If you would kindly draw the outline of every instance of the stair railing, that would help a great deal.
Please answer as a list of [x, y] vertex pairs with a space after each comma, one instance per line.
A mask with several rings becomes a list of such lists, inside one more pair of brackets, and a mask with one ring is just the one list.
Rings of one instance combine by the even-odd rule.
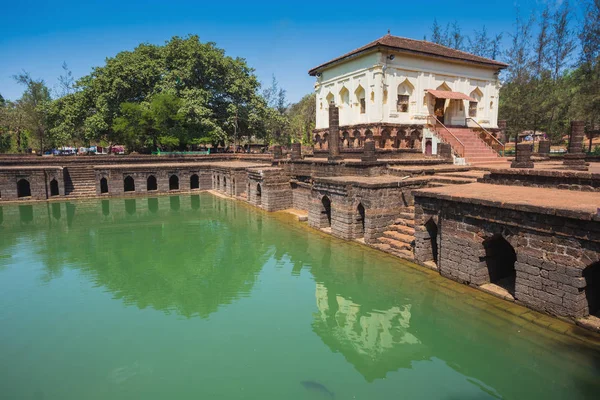
[[474, 119], [470, 117], [467, 117], [466, 120], [470, 120], [474, 122], [480, 129], [479, 134], [480, 137], [484, 142], [501, 156], [504, 156], [505, 150], [505, 145], [503, 144], [488, 131], [482, 126]]
[[[453, 149], [459, 157], [463, 158], [465, 155], [465, 147], [463, 143], [442, 123], [441, 123], [437, 117], [433, 115], [428, 115], [428, 123], [434, 127], [435, 132], [439, 134], [444, 142], [448, 143]], [[436, 129], [439, 125], [442, 129], [440, 130]]]

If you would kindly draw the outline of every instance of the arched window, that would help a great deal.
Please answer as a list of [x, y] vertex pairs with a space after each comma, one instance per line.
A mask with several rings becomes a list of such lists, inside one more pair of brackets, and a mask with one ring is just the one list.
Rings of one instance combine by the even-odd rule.
[[151, 175], [147, 177], [147, 191], [156, 191], [157, 189], [157, 180], [155, 176]]
[[350, 94], [348, 89], [344, 86], [340, 91], [340, 102], [342, 106], [349, 106], [350, 98]]
[[366, 102], [365, 98], [366, 94], [364, 88], [360, 85], [359, 84], [355, 91], [355, 95], [356, 101], [359, 105], [360, 114], [362, 114], [366, 113]]
[[381, 134], [381, 137], [379, 147], [382, 148], [392, 148], [393, 146], [393, 141], [391, 137], [390, 131], [388, 129], [384, 129]]
[[126, 192], [130, 192], [135, 191], [135, 185], [134, 180], [131, 176], [127, 176], [124, 180], [124, 191]]
[[335, 104], [334, 96], [330, 91], [326, 97], [326, 101], [328, 106], [331, 105]]
[[477, 88], [470, 93], [470, 97], [474, 99], [474, 101], [469, 101], [469, 117], [477, 117], [477, 113], [478, 105], [481, 101], [483, 94], [479, 89], [480, 88]]
[[171, 175], [169, 179], [169, 190], [179, 190], [179, 179], [177, 175]]
[[19, 198], [24, 197], [30, 197], [31, 195], [31, 190], [29, 181], [25, 179], [20, 179], [17, 183], [17, 195]]
[[414, 87], [407, 78], [398, 86], [397, 99], [397, 112], [408, 113], [409, 111], [409, 107], [411, 95], [413, 95]]
[[57, 180], [53, 178], [50, 183], [50, 195], [53, 196], [58, 196], [59, 194], [59, 186]]
[[197, 174], [193, 174], [190, 178], [190, 189], [199, 189], [199, 178]]
[[100, 190], [101, 194], [108, 193], [108, 186], [107, 179], [104, 177], [100, 179]]

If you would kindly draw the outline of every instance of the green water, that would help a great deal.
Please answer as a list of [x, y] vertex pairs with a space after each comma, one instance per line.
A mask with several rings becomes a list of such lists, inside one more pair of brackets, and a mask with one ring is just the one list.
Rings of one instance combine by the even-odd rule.
[[256, 211], [245, 205], [204, 194], [158, 198], [0, 206], [0, 398], [5, 399], [432, 399], [560, 399], [599, 398], [600, 388], [600, 352], [593, 336], [584, 337], [572, 326], [496, 299], [357, 244], [344, 242], [317, 233], [288, 218]]

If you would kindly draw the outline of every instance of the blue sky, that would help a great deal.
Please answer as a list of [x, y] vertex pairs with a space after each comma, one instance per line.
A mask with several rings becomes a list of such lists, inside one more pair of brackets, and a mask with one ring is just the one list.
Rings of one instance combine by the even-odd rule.
[[272, 2], [234, 1], [129, 1], [125, 0], [85, 1], [31, 1], [6, 2], [1, 6], [0, 31], [0, 95], [13, 100], [21, 96], [22, 90], [11, 77], [25, 69], [35, 78], [43, 78], [51, 88], [56, 86], [62, 63], [66, 62], [77, 78], [88, 74], [94, 66], [104, 65], [104, 59], [124, 50], [130, 50], [143, 41], [160, 45], [175, 35], [198, 34], [202, 41], [214, 41], [230, 55], [244, 57], [263, 83], [269, 84], [273, 73], [288, 94], [288, 100], [295, 101], [313, 90], [314, 79], [306, 73], [311, 68], [384, 35], [389, 28], [394, 35], [420, 39], [429, 34], [434, 17], [442, 24], [457, 20], [466, 34], [485, 25], [490, 33], [509, 32], [512, 28], [518, 6], [524, 15], [543, 7], [543, 0], [503, 1], [498, 0], [474, 1], [361, 1], [309, 1], [297, 2], [282, 0]]

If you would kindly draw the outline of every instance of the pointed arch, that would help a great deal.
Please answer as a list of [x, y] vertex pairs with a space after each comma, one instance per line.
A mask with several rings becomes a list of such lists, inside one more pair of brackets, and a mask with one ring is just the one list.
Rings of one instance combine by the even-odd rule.
[[415, 89], [414, 87], [408, 79], [406, 79], [398, 85], [397, 92], [397, 111], [405, 113], [409, 112], [409, 107], [410, 101]]
[[179, 190], [179, 179], [177, 175], [174, 174], [170, 176], [169, 181], [169, 190]]
[[359, 203], [357, 207], [357, 222], [356, 226], [357, 230], [356, 234], [356, 238], [360, 238], [364, 237], [365, 231], [365, 209], [361, 202]]
[[58, 196], [59, 194], [59, 186], [57, 180], [54, 178], [53, 178], [50, 183], [50, 196]]
[[366, 102], [365, 98], [366, 94], [365, 89], [359, 84], [355, 90], [354, 93], [356, 99], [356, 103], [360, 104], [359, 105], [359, 110], [360, 114], [362, 114], [366, 113]]
[[322, 216], [321, 221], [321, 227], [330, 227], [331, 225], [331, 201], [328, 196], [323, 196], [321, 200], [322, 207], [321, 212]]
[[106, 178], [104, 177], [103, 176], [100, 180], [100, 192], [101, 194], [108, 193], [108, 183]]
[[488, 271], [490, 283], [493, 283], [505, 289], [514, 296], [516, 274], [515, 265], [517, 259], [515, 250], [511, 244], [500, 234], [495, 234], [483, 241], [483, 246], [485, 250], [485, 261]]
[[29, 181], [26, 179], [20, 179], [17, 183], [17, 197], [21, 198], [22, 197], [30, 197], [31, 195], [31, 190]]
[[483, 94], [480, 89], [477, 87], [470, 93], [470, 97], [474, 98], [474, 101], [469, 101], [469, 107], [468, 111], [469, 113], [469, 117], [477, 117], [478, 105], [481, 101], [483, 96]]
[[329, 92], [326, 97], [326, 102], [327, 106], [334, 104], [335, 104], [335, 99], [333, 93]]
[[194, 190], [195, 189], [199, 189], [199, 176], [196, 174], [192, 174], [190, 177], [190, 189]]
[[260, 183], [258, 183], [256, 189], [256, 193], [255, 197], [256, 201], [256, 205], [260, 206], [261, 205], [262, 197], [262, 191]]
[[129, 175], [124, 178], [124, 192], [130, 192], [135, 191], [135, 183], [134, 178]]
[[155, 176], [154, 175], [150, 175], [147, 179], [147, 191], [153, 191], [157, 190], [157, 180]]
[[436, 90], [447, 91], [452, 91], [452, 90], [448, 84], [444, 81], [443, 83], [436, 88]]
[[340, 99], [340, 104], [343, 106], [349, 106], [350, 100], [350, 93], [348, 89], [344, 86], [343, 86], [339, 93]]

